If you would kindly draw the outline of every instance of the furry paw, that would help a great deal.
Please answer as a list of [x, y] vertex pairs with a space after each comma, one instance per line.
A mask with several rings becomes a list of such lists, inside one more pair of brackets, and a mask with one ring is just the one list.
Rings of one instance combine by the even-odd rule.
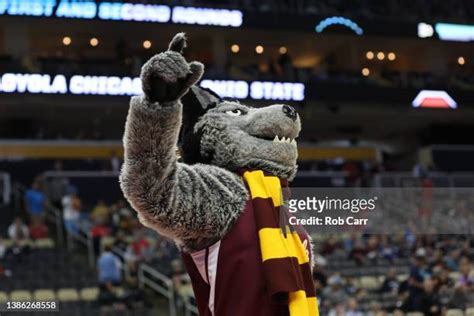
[[201, 63], [195, 61], [188, 64], [181, 53], [186, 46], [186, 38], [184, 33], [177, 33], [171, 42], [168, 50], [156, 55], [146, 62], [141, 71], [142, 88], [147, 98], [152, 102], [166, 103], [177, 100], [187, 93], [188, 89], [200, 79], [203, 73], [204, 67]]

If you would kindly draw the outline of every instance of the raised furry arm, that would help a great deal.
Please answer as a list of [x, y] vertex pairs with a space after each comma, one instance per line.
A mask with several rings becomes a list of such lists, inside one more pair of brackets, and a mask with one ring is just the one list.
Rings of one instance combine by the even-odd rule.
[[139, 215], [140, 221], [145, 225], [173, 239], [186, 250], [198, 250], [222, 238], [238, 217], [247, 199], [247, 193], [240, 177], [219, 167], [198, 164], [190, 166], [177, 162], [176, 149], [182, 117], [182, 105], [179, 99], [202, 74], [202, 65], [195, 63], [187, 64], [179, 53], [168, 51], [154, 57], [143, 67], [142, 76], [145, 95], [132, 98], [126, 124], [124, 137], [125, 159], [120, 177], [121, 187], [125, 196]]

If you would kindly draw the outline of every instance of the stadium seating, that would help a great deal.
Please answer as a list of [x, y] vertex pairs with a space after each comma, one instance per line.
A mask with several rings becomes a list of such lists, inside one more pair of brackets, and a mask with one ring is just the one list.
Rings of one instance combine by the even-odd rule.
[[24, 290], [14, 290], [16, 291], [12, 291], [9, 296], [11, 301], [21, 301], [25, 302], [28, 301], [32, 301], [32, 295], [30, 291]]
[[376, 277], [372, 276], [365, 276], [358, 279], [358, 282], [361, 288], [369, 290], [374, 290], [379, 288], [381, 284], [380, 280]]
[[446, 316], [464, 316], [464, 311], [460, 309], [451, 309], [446, 312]]
[[84, 288], [80, 290], [79, 295], [81, 300], [84, 301], [92, 302], [98, 299], [99, 289], [94, 287], [89, 287], [91, 288]]
[[57, 296], [54, 290], [46, 289], [38, 289], [33, 292], [33, 299], [36, 301], [53, 301], [57, 299]]
[[[97, 284], [95, 271], [86, 265], [87, 263], [81, 255], [75, 256], [70, 254], [67, 250], [58, 248], [53, 248], [54, 242], [49, 238], [44, 240], [38, 240], [31, 243], [31, 250], [22, 257], [20, 261], [14, 258], [6, 258], [5, 263], [6, 267], [11, 271], [12, 277], [3, 279], [0, 283], [0, 291], [7, 291], [28, 289], [32, 291], [51, 288], [56, 289], [68, 287], [80, 288], [94, 286]], [[6, 243], [11, 245], [11, 242]]]
[[6, 292], [0, 291], [0, 302], [2, 303], [8, 301], [8, 294]]
[[79, 300], [79, 294], [76, 289], [70, 288], [66, 288], [64, 289], [59, 289], [57, 293], [57, 296], [60, 301], [67, 302], [75, 302]]

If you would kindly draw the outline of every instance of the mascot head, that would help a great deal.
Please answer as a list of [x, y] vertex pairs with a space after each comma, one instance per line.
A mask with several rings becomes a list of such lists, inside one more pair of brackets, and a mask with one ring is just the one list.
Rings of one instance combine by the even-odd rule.
[[183, 107], [183, 123], [181, 133], [181, 153], [183, 161], [188, 164], [199, 163], [205, 163], [215, 165], [233, 171], [237, 171], [245, 169], [260, 169], [277, 176], [291, 180], [296, 173], [297, 147], [296, 139], [301, 129], [300, 119], [295, 109], [289, 105], [277, 104], [259, 108], [242, 104], [235, 100], [223, 99], [211, 90], [197, 86], [193, 86], [182, 99]]

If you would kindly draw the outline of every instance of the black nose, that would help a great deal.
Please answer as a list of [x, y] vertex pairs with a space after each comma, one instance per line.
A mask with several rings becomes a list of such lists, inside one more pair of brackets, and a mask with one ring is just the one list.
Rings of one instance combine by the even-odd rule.
[[285, 115], [294, 121], [296, 121], [297, 117], [297, 111], [291, 106], [287, 105], [283, 105], [282, 110]]

